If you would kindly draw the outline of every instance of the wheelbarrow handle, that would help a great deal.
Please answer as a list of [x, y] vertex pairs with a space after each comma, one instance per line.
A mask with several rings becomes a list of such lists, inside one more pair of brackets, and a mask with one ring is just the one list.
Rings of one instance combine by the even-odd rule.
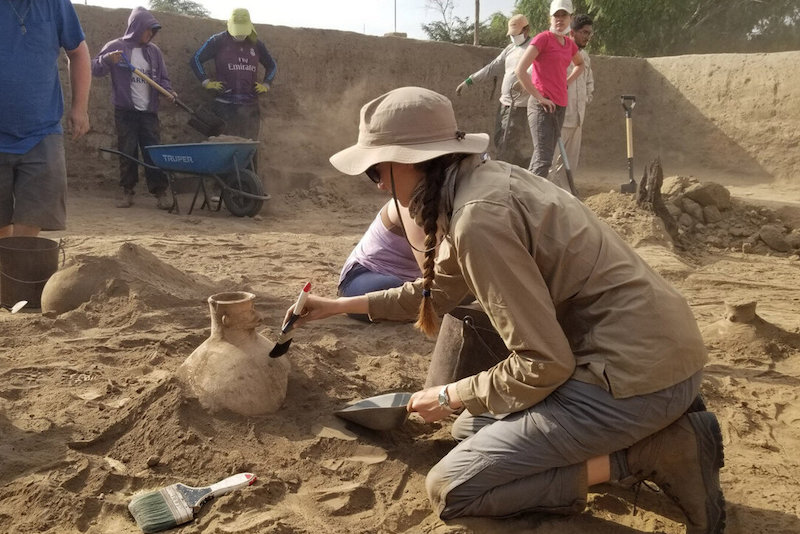
[[103, 147], [99, 147], [98, 150], [104, 152], [115, 154], [121, 156], [147, 168], [157, 170], [161, 170], [160, 168], [154, 165], [151, 165], [143, 161], [124, 153], [117, 150], [107, 148]]
[[633, 95], [623, 95], [620, 97], [620, 101], [623, 107], [626, 112], [626, 115], [630, 115], [631, 112], [635, 106], [636, 102], [636, 97]]

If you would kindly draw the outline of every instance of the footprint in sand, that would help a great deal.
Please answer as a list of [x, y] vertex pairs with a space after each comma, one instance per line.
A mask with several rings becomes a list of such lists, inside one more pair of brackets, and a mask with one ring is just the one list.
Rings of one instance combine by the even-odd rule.
[[316, 492], [316, 500], [329, 514], [335, 516], [350, 515], [373, 509], [376, 501], [373, 490], [358, 483], [352, 483]]

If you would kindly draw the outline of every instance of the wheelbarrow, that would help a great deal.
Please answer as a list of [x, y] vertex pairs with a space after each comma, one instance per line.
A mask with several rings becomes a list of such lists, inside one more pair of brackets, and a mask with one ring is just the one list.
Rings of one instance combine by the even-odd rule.
[[[164, 171], [168, 177], [173, 200], [170, 212], [180, 213], [175, 192], [175, 174], [179, 173], [196, 177], [198, 182], [188, 214], [190, 215], [202, 190], [203, 200], [200, 209], [207, 206], [219, 212], [223, 202], [231, 214], [240, 217], [256, 215], [261, 209], [265, 201], [271, 198], [269, 194], [265, 194], [260, 178], [251, 170], [252, 162], [258, 143], [254, 141], [245, 142], [217, 142], [145, 146], [144, 149], [152, 164], [143, 161], [113, 149], [101, 148], [99, 150], [119, 155], [147, 168]], [[210, 197], [205, 183], [207, 177], [212, 177], [221, 191], [220, 199], [214, 200]], [[216, 208], [211, 207], [216, 201]]]

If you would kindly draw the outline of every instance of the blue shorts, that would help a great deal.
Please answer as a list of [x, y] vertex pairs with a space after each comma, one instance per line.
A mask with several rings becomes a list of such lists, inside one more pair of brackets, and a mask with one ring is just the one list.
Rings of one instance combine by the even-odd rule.
[[0, 153], [0, 228], [12, 224], [26, 225], [44, 230], [62, 230], [66, 228], [66, 193], [67, 185], [63, 135], [59, 133], [46, 136], [26, 154]]

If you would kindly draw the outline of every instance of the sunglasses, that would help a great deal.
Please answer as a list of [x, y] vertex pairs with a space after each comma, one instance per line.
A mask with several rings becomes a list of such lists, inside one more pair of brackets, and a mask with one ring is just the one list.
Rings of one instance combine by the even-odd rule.
[[381, 180], [380, 175], [377, 168], [377, 165], [374, 165], [367, 168], [365, 172], [369, 179], [376, 184], [379, 184]]

